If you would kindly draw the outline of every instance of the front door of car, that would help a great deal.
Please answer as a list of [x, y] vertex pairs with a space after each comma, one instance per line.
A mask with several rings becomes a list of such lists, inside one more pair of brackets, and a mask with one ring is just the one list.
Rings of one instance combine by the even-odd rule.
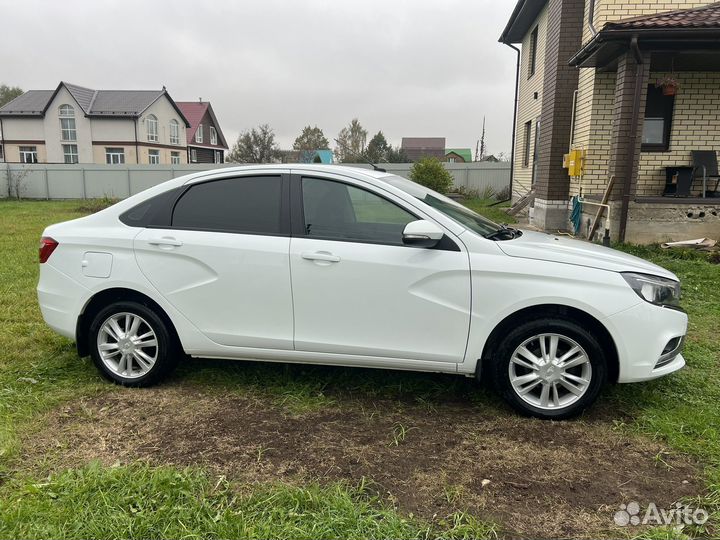
[[295, 350], [402, 359], [460, 363], [464, 358], [470, 319], [471, 293], [468, 255], [459, 243], [447, 238], [436, 248], [429, 249], [402, 245], [402, 232], [406, 224], [420, 218], [406, 209], [391, 195], [335, 179], [312, 177], [292, 177], [293, 231], [290, 253], [295, 320]]
[[137, 260], [142, 272], [161, 294], [210, 339], [221, 345], [289, 350], [293, 348], [293, 318], [289, 260], [289, 248], [288, 175], [270, 175], [227, 178], [194, 184], [180, 196], [174, 206], [170, 228], [145, 228], [135, 239], [134, 246]]

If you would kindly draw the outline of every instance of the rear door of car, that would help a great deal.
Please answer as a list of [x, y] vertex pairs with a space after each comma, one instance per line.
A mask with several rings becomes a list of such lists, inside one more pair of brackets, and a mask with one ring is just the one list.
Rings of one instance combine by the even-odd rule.
[[143, 273], [164, 297], [209, 338], [219, 344], [231, 346], [291, 350], [293, 346], [293, 316], [289, 261], [290, 228], [289, 223], [289, 175], [274, 171], [270, 173], [254, 173], [199, 182], [184, 189], [172, 206], [167, 225], [146, 228], [137, 235], [134, 244], [137, 261]]

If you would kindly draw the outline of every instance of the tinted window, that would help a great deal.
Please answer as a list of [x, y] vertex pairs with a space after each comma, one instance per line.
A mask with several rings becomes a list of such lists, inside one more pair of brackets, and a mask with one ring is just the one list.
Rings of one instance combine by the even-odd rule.
[[125, 225], [140, 227], [166, 227], [170, 226], [170, 215], [173, 203], [184, 188], [180, 187], [162, 193], [145, 201], [126, 211], [118, 217]]
[[402, 245], [402, 233], [406, 224], [418, 218], [393, 203], [368, 191], [343, 183], [320, 179], [304, 178], [302, 182], [304, 221], [306, 234], [311, 237], [333, 238], [356, 241]]
[[269, 234], [281, 234], [282, 180], [280, 176], [263, 176], [261, 177], [248, 177], [219, 180], [194, 185], [178, 200], [173, 211], [172, 226], [179, 228]]

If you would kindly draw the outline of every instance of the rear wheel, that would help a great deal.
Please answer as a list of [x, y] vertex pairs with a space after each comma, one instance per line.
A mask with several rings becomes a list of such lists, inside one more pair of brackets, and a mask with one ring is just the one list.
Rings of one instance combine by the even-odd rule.
[[95, 317], [90, 328], [88, 345], [93, 361], [103, 376], [119, 384], [126, 386], [140, 387], [153, 385], [165, 378], [176, 366], [179, 356], [179, 349], [176, 340], [167, 323], [152, 310], [143, 304], [128, 301], [114, 303], [99, 312]]
[[606, 361], [604, 351], [592, 334], [572, 321], [555, 318], [525, 322], [514, 329], [500, 342], [493, 365], [493, 376], [496, 387], [503, 397], [517, 410], [524, 414], [547, 419], [562, 419], [575, 416], [595, 401], [606, 378]]

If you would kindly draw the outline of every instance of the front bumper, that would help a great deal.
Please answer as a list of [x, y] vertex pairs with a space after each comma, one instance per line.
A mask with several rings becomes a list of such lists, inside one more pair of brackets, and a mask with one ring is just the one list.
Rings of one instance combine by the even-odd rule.
[[[681, 353], [683, 339], [687, 332], [688, 317], [683, 311], [656, 306], [647, 302], [642, 302], [634, 306], [609, 317], [604, 321], [614, 340], [618, 351], [619, 363], [619, 373], [618, 382], [623, 383], [646, 381], [663, 376], [678, 370], [685, 366], [685, 361]], [[677, 338], [681, 338], [678, 345], [667, 350], [668, 344], [678, 342]]]

